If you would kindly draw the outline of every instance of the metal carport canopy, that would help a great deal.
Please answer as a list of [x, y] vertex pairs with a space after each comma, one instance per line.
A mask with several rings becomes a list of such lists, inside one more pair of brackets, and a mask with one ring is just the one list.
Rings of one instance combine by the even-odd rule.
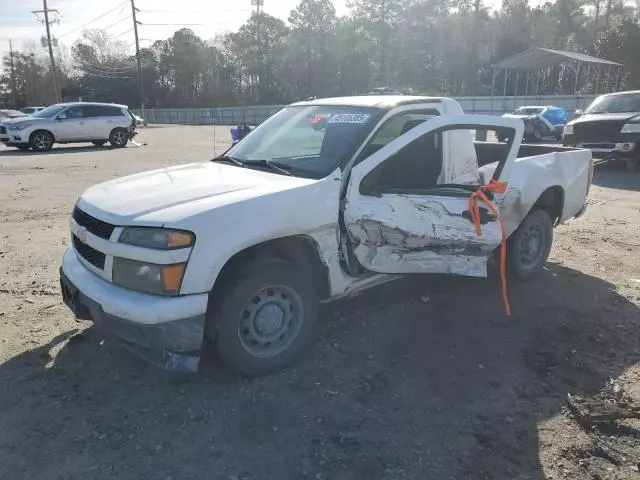
[[531, 72], [540, 70], [556, 64], [571, 60], [587, 63], [614, 66], [622, 66], [622, 64], [606, 60], [580, 53], [548, 49], [537, 47], [532, 48], [510, 57], [490, 65], [492, 69], [496, 68], [512, 70], [527, 71]]

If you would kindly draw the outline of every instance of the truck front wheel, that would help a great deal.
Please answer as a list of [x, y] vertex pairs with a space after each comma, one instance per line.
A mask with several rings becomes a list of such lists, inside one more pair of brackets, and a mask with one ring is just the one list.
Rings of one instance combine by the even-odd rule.
[[214, 304], [212, 309], [210, 335], [215, 350], [223, 362], [238, 373], [249, 376], [265, 375], [281, 369], [290, 363], [301, 353], [311, 340], [317, 323], [319, 299], [315, 287], [303, 273], [292, 263], [278, 259], [255, 261], [243, 268], [232, 278], [227, 279], [220, 293], [212, 296]]
[[511, 236], [508, 241], [508, 248], [507, 265], [518, 280], [525, 281], [531, 280], [535, 276], [542, 271], [548, 259], [553, 239], [553, 223], [551, 217], [545, 210], [537, 208], [530, 212], [518, 228]]

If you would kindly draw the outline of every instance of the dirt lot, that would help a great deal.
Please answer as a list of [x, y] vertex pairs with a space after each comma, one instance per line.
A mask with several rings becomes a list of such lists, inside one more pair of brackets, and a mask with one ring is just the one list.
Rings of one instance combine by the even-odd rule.
[[[640, 175], [611, 169], [598, 169], [587, 216], [557, 229], [552, 259], [545, 274], [529, 284], [511, 284], [512, 318], [503, 316], [497, 280], [436, 279], [410, 278], [351, 299], [324, 306], [321, 338], [296, 367], [257, 381], [234, 378], [213, 366], [197, 376], [175, 376], [150, 367], [84, 322], [76, 322], [61, 303], [58, 288], [58, 264], [68, 240], [67, 221], [75, 199], [86, 187], [111, 178], [156, 167], [211, 158], [213, 141], [212, 127], [167, 127], [145, 129], [138, 138], [149, 145], [124, 149], [65, 147], [43, 156], [0, 149], [0, 479], [234, 479], [394, 479], [640, 479], [640, 260]], [[228, 128], [218, 130], [218, 153], [229, 139]]]

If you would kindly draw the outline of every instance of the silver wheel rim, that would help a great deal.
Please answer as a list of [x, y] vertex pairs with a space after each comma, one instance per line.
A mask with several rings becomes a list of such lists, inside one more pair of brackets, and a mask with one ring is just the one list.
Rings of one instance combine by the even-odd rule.
[[240, 314], [238, 321], [238, 336], [241, 344], [247, 353], [256, 358], [272, 358], [282, 353], [290, 347], [300, 332], [304, 317], [303, 302], [299, 294], [289, 287], [283, 286], [271, 286], [261, 290], [253, 295], [245, 305]]
[[541, 225], [537, 224], [529, 226], [523, 233], [520, 242], [520, 249], [519, 256], [521, 265], [527, 269], [535, 268], [541, 260], [546, 242], [546, 233]]
[[49, 136], [45, 134], [38, 134], [34, 136], [33, 145], [35, 149], [41, 151], [48, 150], [51, 145], [51, 140]]
[[115, 132], [113, 135], [113, 141], [115, 145], [120, 146], [124, 145], [126, 142], [126, 134], [123, 132]]

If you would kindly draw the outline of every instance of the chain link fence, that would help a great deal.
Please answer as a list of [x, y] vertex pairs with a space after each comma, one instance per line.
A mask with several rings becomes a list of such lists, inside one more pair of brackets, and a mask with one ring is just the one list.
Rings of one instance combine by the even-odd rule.
[[[265, 106], [230, 107], [191, 109], [146, 109], [144, 117], [147, 124], [215, 125], [259, 124], [281, 109], [284, 105], [269, 105]], [[586, 108], [596, 97], [596, 95], [573, 96], [565, 96], [474, 97], [463, 97], [457, 98], [466, 113], [473, 114], [490, 114], [499, 115], [512, 111], [521, 106], [530, 105], [553, 105], [573, 111]], [[142, 111], [134, 110], [136, 114], [142, 116]]]

